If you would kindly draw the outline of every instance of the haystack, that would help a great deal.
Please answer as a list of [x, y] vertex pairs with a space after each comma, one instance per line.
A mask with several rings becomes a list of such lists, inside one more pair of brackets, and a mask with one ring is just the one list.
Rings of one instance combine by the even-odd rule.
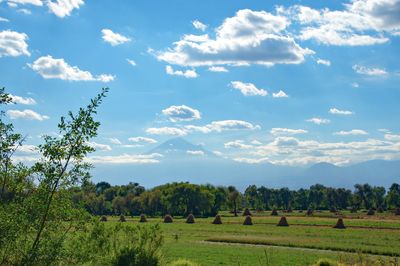
[[249, 215], [247, 217], [246, 215], [245, 221], [244, 219], [243, 225], [253, 225], [251, 216]]
[[126, 222], [126, 219], [124, 215], [120, 215], [119, 221], [122, 222]]
[[271, 216], [278, 216], [278, 213], [276, 209], [274, 208], [271, 213]]
[[308, 208], [307, 212], [306, 213], [307, 216], [309, 216], [313, 215], [313, 209], [312, 208]]
[[143, 214], [141, 214], [140, 217], [139, 222], [142, 223], [147, 222], [146, 216]]
[[375, 211], [371, 208], [370, 208], [367, 213], [367, 215], [374, 215], [375, 213]]
[[107, 217], [103, 215], [102, 217], [101, 215], [100, 222], [107, 222]]
[[282, 216], [280, 220], [277, 225], [278, 226], [289, 226], [289, 225], [285, 216]]
[[212, 223], [213, 224], [222, 224], [221, 216], [218, 214], [217, 214], [214, 219]]
[[249, 209], [247, 208], [246, 208], [243, 213], [243, 216], [251, 216], [252, 215]]
[[395, 215], [398, 215], [396, 216], [400, 215], [400, 208], [397, 208], [395, 211]]
[[339, 229], [343, 229], [347, 228], [345, 226], [342, 218], [339, 218], [335, 226], [332, 227], [334, 228]]
[[173, 221], [172, 216], [168, 214], [166, 215], [165, 215], [164, 219], [164, 223], [172, 223]]
[[189, 214], [186, 220], [186, 223], [191, 224], [195, 223], [194, 217], [193, 214]]

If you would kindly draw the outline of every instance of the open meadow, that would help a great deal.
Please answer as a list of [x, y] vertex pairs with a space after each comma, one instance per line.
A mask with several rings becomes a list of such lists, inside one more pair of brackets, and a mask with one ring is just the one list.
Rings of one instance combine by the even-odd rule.
[[[222, 224], [218, 225], [211, 224], [214, 218], [196, 218], [194, 224], [187, 224], [183, 217], [174, 217], [173, 223], [163, 223], [163, 218], [147, 218], [148, 223], [160, 223], [165, 239], [163, 250], [164, 261], [168, 264], [179, 259], [186, 259], [198, 265], [311, 265], [323, 257], [350, 265], [391, 265], [398, 265], [400, 254], [400, 217], [388, 213], [369, 216], [362, 212], [354, 214], [343, 213], [346, 229], [336, 229], [332, 228], [336, 223], [338, 215], [325, 211], [306, 218], [304, 213], [294, 212], [286, 215], [289, 226], [285, 227], [276, 226], [281, 216], [270, 216], [270, 212], [263, 212], [253, 215], [252, 219], [253, 225], [242, 225], [245, 217], [241, 216], [235, 217], [228, 212], [222, 213]], [[119, 223], [119, 217], [109, 217], [107, 224]], [[127, 223], [138, 224], [139, 217], [127, 218]]]

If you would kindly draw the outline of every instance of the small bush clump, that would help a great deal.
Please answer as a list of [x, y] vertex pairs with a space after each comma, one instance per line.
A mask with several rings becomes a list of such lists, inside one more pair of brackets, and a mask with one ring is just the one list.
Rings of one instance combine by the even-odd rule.
[[306, 213], [307, 216], [309, 216], [313, 215], [313, 209], [312, 208], [308, 208], [307, 212]]
[[188, 260], [184, 259], [178, 259], [178, 260], [173, 262], [170, 264], [168, 265], [173, 266], [196, 266], [198, 265]]
[[142, 223], [147, 222], [146, 216], [143, 214], [141, 214], [140, 217], [139, 222]]
[[251, 216], [249, 215], [247, 217], [246, 215], [245, 221], [244, 219], [243, 225], [253, 225]]
[[165, 215], [164, 219], [164, 223], [172, 223], [173, 221], [173, 219], [171, 215], [167, 214], [168, 215]]
[[282, 216], [280, 220], [277, 225], [278, 226], [289, 226], [289, 225], [285, 216]]
[[278, 211], [274, 208], [271, 213], [271, 216], [278, 216]]
[[193, 214], [189, 214], [186, 220], [186, 223], [191, 224], [195, 223], [195, 220]]
[[314, 264], [312, 265], [314, 266], [338, 266], [338, 263], [329, 259], [320, 259]]
[[380, 205], [377, 209], [378, 214], [379, 213], [383, 213], [384, 212], [384, 208], [381, 206]]
[[100, 222], [107, 222], [107, 217], [103, 215], [102, 217], [101, 215]]
[[222, 224], [222, 220], [220, 215], [218, 214], [217, 214], [214, 219], [212, 223], [213, 224]]
[[243, 213], [243, 216], [251, 216], [252, 215], [249, 209], [247, 208], [246, 208]]
[[337, 222], [333, 227], [334, 228], [339, 229], [343, 229], [347, 228], [345, 226], [342, 218], [339, 218]]
[[119, 221], [122, 222], [126, 222], [126, 219], [124, 215], [120, 215]]
[[375, 213], [375, 211], [371, 208], [370, 208], [367, 213], [367, 215], [374, 215]]

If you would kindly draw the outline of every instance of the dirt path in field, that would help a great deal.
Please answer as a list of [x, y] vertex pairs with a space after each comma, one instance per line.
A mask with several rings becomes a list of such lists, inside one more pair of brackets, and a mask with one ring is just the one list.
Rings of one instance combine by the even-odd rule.
[[[338, 251], [326, 249], [311, 248], [299, 247], [295, 247], [279, 245], [259, 244], [236, 243], [223, 242], [205, 241], [198, 241], [199, 243], [204, 244], [222, 245], [229, 246], [235, 246], [252, 247], [256, 247], [260, 248], [264, 247], [280, 249], [285, 250], [294, 250], [312, 252], [324, 253], [345, 254], [350, 254], [354, 255], [359, 253], [348, 251]], [[381, 255], [375, 254], [363, 253], [364, 256], [382, 257], [393, 258], [393, 256], [387, 255]]]

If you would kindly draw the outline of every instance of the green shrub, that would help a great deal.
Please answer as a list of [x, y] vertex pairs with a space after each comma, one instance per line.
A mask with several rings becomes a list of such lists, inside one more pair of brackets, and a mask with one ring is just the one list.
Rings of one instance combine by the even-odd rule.
[[188, 260], [184, 259], [180, 259], [178, 260], [173, 262], [168, 265], [173, 266], [196, 266], [198, 265]]
[[312, 265], [314, 266], [338, 266], [338, 263], [329, 259], [326, 259], [322, 258], [324, 259], [320, 259], [314, 264]]

